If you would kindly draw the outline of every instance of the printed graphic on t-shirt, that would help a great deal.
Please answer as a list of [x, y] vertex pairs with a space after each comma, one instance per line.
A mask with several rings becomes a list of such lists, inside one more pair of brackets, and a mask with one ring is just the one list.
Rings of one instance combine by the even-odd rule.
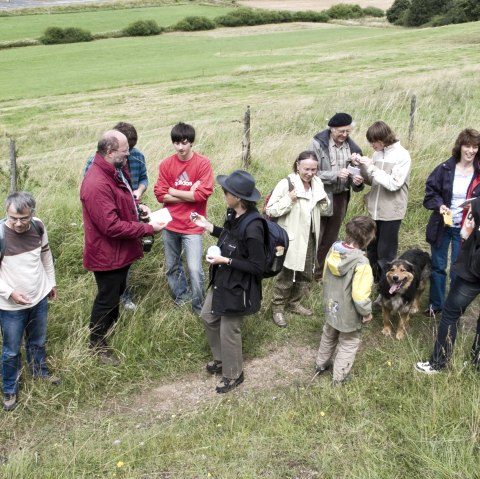
[[182, 186], [192, 187], [193, 183], [189, 178], [188, 174], [185, 171], [181, 173], [181, 174], [175, 181], [175, 187]]

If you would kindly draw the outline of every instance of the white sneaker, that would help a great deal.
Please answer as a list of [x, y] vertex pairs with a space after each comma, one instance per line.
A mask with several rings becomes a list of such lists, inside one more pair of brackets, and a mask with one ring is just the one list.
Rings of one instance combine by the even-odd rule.
[[137, 309], [137, 305], [131, 300], [129, 299], [125, 301], [122, 301], [123, 307], [128, 310], [132, 310], [132, 311]]
[[429, 361], [425, 362], [417, 362], [415, 366], [416, 370], [425, 374], [431, 375], [436, 374], [440, 372], [439, 370], [434, 368]]

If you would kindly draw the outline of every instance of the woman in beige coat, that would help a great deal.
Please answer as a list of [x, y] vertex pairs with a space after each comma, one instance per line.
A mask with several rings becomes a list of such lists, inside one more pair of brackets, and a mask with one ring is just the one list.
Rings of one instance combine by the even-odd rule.
[[281, 180], [274, 189], [267, 204], [266, 213], [273, 218], [278, 218], [278, 224], [288, 232], [290, 242], [283, 268], [277, 277], [272, 297], [273, 320], [277, 326], [282, 327], [288, 326], [283, 315], [287, 306], [293, 313], [308, 316], [312, 315], [312, 311], [301, 305], [300, 300], [308, 292], [308, 284], [313, 278], [313, 273], [320, 232], [320, 220], [321, 212], [326, 210], [329, 202], [321, 180], [316, 175], [318, 167], [318, 159], [313, 151], [303, 151], [293, 164], [293, 172], [286, 178]]

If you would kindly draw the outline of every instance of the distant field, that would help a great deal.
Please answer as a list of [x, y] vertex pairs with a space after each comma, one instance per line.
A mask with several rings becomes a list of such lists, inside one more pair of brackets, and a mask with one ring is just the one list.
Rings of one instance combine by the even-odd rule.
[[191, 5], [168, 6], [111, 10], [100, 11], [96, 10], [71, 13], [53, 13], [6, 17], [0, 17], [0, 41], [10, 41], [26, 39], [35, 39], [41, 36], [47, 27], [77, 27], [87, 29], [93, 33], [106, 32], [120, 30], [135, 21], [153, 19], [161, 26], [167, 26], [172, 25], [187, 16], [202, 16], [213, 18], [227, 13], [232, 8], [195, 4]]
[[255, 8], [286, 10], [304, 10], [321, 11], [339, 3], [353, 4], [357, 4], [364, 8], [367, 7], [376, 7], [385, 10], [392, 6], [393, 0], [344, 0], [340, 1], [336, 0], [240, 0], [238, 3], [244, 6]]

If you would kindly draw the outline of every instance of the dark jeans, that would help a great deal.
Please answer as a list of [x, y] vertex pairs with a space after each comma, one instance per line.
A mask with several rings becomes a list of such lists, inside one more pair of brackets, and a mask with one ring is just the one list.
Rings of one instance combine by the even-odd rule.
[[337, 194], [334, 194], [332, 199], [333, 207], [333, 215], [329, 217], [321, 217], [320, 230], [320, 234], [317, 252], [317, 256], [318, 266], [315, 272], [315, 276], [319, 278], [323, 276], [323, 272], [325, 259], [330, 248], [337, 239], [343, 221], [345, 217], [349, 200], [349, 191]]
[[119, 307], [120, 297], [123, 293], [126, 287], [127, 277], [130, 265], [123, 268], [109, 271], [94, 272], [95, 279], [97, 284], [98, 292], [93, 304], [90, 323], [90, 343], [92, 347], [99, 347], [106, 346], [106, 337], [111, 327], [117, 320], [119, 316]]
[[[480, 292], [480, 281], [476, 282], [467, 281], [457, 275], [452, 285], [445, 301], [437, 336], [430, 362], [437, 369], [441, 369], [445, 367], [453, 351], [454, 344], [456, 339], [457, 329], [460, 318], [470, 304], [477, 296]], [[478, 365], [480, 350], [480, 315], [477, 321], [477, 328], [471, 352], [473, 361]]]
[[382, 275], [386, 270], [386, 264], [396, 258], [398, 247], [398, 239], [401, 220], [384, 221], [378, 220], [375, 221], [377, 228], [375, 239], [371, 242], [367, 248], [367, 255], [373, 271], [375, 282], [379, 282]]

